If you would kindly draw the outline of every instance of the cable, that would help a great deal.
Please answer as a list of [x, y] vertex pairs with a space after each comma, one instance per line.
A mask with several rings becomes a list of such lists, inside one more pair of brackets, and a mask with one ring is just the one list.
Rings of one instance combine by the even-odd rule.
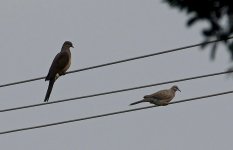
[[[24, 131], [26, 130], [30, 130], [34, 129], [47, 127], [51, 126], [55, 126], [57, 125], [70, 123], [75, 122], [87, 120], [109, 116], [131, 112], [146, 109], [157, 107], [159, 107], [154, 105], [152, 106], [142, 107], [133, 109], [129, 109], [121, 111], [111, 112], [113, 113], [108, 113], [97, 115], [81, 118], [75, 119], [64, 121], [52, 123], [41, 125], [29, 127], [16, 129], [12, 130], [4, 131], [0, 132], [0, 135], [5, 134], [7, 134], [11, 133]], [[182, 100], [169, 103], [170, 104], [174, 104], [186, 102], [192, 101], [200, 99], [204, 99], [206, 98], [218, 96], [233, 93], [233, 91], [229, 91], [225, 92], [219, 93], [208, 95], [192, 98]]]
[[[167, 53], [176, 52], [174, 51], [179, 51], [195, 47], [200, 46], [217, 42], [221, 41], [225, 41], [233, 38], [233, 36], [227, 38], [214, 40], [200, 43], [195, 44], [187, 46], [179, 47], [181, 48], [176, 48], [159, 52], [135, 57], [130, 58], [121, 60], [108, 63], [98, 65], [84, 68], [67, 72], [66, 74], [74, 73], [79, 72], [80, 72], [97, 68], [99, 68], [112, 65], [126, 62], [140, 59], [150, 57]], [[30, 82], [43, 79], [46, 77], [44, 76], [45, 77], [40, 77], [32, 79], [24, 80], [16, 82], [9, 83], [0, 85], [0, 88], [14, 85], [19, 84]]]
[[117, 93], [122, 92], [133, 90], [144, 88], [155, 86], [167, 84], [178, 82], [180, 82], [184, 81], [197, 79], [202, 78], [214, 76], [220, 75], [233, 72], [233, 70], [229, 71], [215, 73], [203, 75], [192, 77], [186, 78], [175, 80], [163, 82], [152, 84], [140, 86], [129, 88], [128, 88], [117, 90], [106, 92], [94, 94], [83, 96], [77, 97], [66, 99], [54, 101], [45, 103], [41, 103], [29, 105], [17, 107], [4, 109], [0, 110], [0, 112], [4, 112], [17, 110], [29, 108], [36, 107], [44, 105], [46, 105], [58, 103], [70, 101], [81, 99], [87, 98], [100, 96], [105, 95]]

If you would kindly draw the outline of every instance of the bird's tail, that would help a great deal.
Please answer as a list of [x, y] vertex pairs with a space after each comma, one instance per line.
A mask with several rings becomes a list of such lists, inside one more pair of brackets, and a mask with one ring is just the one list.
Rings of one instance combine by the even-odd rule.
[[146, 102], [144, 99], [143, 100], [137, 101], [133, 103], [129, 104], [131, 105], [140, 104], [138, 103]]
[[46, 94], [44, 101], [44, 102], [48, 102], [50, 95], [52, 91], [53, 86], [55, 82], [55, 80], [51, 80], [50, 79], [49, 84]]

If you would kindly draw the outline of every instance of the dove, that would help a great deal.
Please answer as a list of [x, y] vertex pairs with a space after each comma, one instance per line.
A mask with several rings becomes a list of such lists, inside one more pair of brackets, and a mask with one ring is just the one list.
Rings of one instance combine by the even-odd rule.
[[173, 86], [169, 89], [167, 89], [161, 90], [157, 92], [150, 95], [148, 95], [144, 96], [144, 99], [130, 104], [131, 105], [139, 104], [140, 103], [144, 102], [148, 102], [155, 105], [159, 106], [163, 106], [168, 105], [169, 102], [175, 97], [176, 91], [180, 91], [181, 92], [179, 88], [177, 88], [179, 87], [175, 85]]
[[44, 102], [48, 102], [50, 95], [52, 91], [53, 86], [55, 82], [58, 78], [59, 76], [64, 75], [65, 75], [66, 71], [67, 71], [71, 64], [71, 56], [70, 47], [73, 47], [73, 44], [69, 41], [65, 41], [62, 47], [60, 52], [56, 55], [52, 63], [48, 73], [45, 79], [45, 81], [49, 81], [49, 83], [48, 87], [44, 101]]

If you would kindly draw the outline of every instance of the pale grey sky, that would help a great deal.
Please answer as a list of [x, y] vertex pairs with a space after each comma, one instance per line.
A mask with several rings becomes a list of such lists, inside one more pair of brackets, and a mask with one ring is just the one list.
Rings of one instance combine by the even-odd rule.
[[[72, 51], [72, 64], [70, 70], [72, 70], [113, 61], [161, 51], [200, 42], [203, 40], [199, 30], [207, 24], [200, 24], [192, 28], [187, 29], [185, 25], [187, 17], [178, 11], [170, 8], [159, 0], [47, 0], [13, 0], [1, 0], [0, 5], [0, 16], [1, 20], [0, 37], [0, 48], [2, 52], [0, 62], [2, 70], [0, 83], [2, 84], [46, 75], [54, 57], [60, 50], [61, 46], [66, 39], [72, 41], [75, 47]], [[16, 149], [21, 150], [31, 149], [36, 150], [58, 150], [67, 149], [72, 150], [76, 149], [85, 150], [140, 150], [144, 149], [177, 150], [217, 150], [221, 149], [230, 150], [233, 146], [233, 121], [230, 116], [233, 114], [231, 94], [219, 97], [173, 105], [102, 118], [39, 129], [9, 134], [0, 136], [1, 149], [8, 150]], [[220, 47], [215, 61], [209, 61], [209, 49], [202, 51], [197, 47], [185, 51], [148, 58], [64, 76], [56, 82], [51, 96], [50, 101], [137, 86], [211, 73], [225, 71], [230, 64], [230, 58], [224, 47]], [[0, 127], [1, 131], [61, 121], [144, 106], [148, 106], [151, 104], [145, 104], [129, 107], [129, 103], [140, 100], [143, 96], [164, 88], [168, 88], [174, 84], [170, 84], [127, 92], [38, 107], [29, 109], [0, 113], [1, 122]], [[1, 103], [0, 109], [39, 103], [43, 102], [48, 83], [43, 80], [12, 86], [0, 89]], [[177, 100], [232, 90], [232, 79], [227, 79], [225, 75], [221, 76], [177, 83], [182, 91], [174, 98]]]

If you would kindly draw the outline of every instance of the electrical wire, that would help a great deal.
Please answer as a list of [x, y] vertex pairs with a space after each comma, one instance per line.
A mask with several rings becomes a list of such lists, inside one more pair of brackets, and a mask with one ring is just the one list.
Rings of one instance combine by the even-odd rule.
[[[109, 116], [120, 114], [142, 110], [157, 107], [159, 106], [152, 105], [154, 106], [142, 107], [133, 109], [129, 109], [121, 111], [111, 112], [113, 113], [108, 113], [97, 115], [81, 118], [75, 119], [64, 121], [52, 123], [46, 124], [35, 126], [28, 127], [11, 130], [5, 131], [0, 132], [0, 135], [7, 134], [11, 133], [24, 131], [29, 130], [41, 128], [52, 126], [54, 126], [64, 124], [75, 122], [81, 121], [88, 120], [96, 118], [100, 118], [104, 117]], [[217, 93], [209, 95], [208, 95], [197, 97], [186, 99], [178, 101], [175, 101], [168, 104], [174, 104], [186, 102], [192, 101], [200, 99], [202, 99], [224, 95], [233, 93], [233, 91], [229, 91], [225, 92]]]
[[[209, 44], [222, 41], [225, 41], [233, 38], [233, 37], [227, 37], [229, 38], [220, 39], [209, 41], [204, 42], [190, 45], [189, 46], [185, 46], [178, 48], [176, 48], [159, 52], [135, 57], [130, 58], [117, 61], [109, 62], [111, 63], [106, 63], [94, 66], [84, 68], [67, 72], [66, 74], [74, 73], [79, 72], [80, 72], [93, 69], [99, 68], [112, 65], [126, 62], [136, 60], [141, 59], [158, 55], [169, 53], [177, 51], [179, 51], [195, 47]], [[0, 85], [0, 88], [15, 85], [30, 82], [43, 79], [46, 77], [44, 76], [45, 77], [41, 77], [25, 80], [20, 81], [4, 84]]]
[[94, 97], [106, 95], [122, 92], [134, 90], [144, 88], [155, 86], [167, 84], [180, 82], [185, 81], [197, 79], [209, 77], [214, 76], [230, 73], [232, 73], [233, 71], [232, 69], [231, 71], [227, 71], [215, 73], [208, 74], [197, 76], [191, 77], [180, 79], [174, 80], [163, 82], [152, 84], [140, 86], [129, 88], [128, 88], [117, 90], [106, 92], [94, 94], [83, 96], [71, 98], [59, 100], [45, 103], [41, 103], [29, 105], [17, 107], [12, 108], [8, 108], [0, 110], [0, 112], [4, 112], [17, 110], [29, 108], [41, 106], [46, 105], [58, 103], [71, 101], [81, 99]]

